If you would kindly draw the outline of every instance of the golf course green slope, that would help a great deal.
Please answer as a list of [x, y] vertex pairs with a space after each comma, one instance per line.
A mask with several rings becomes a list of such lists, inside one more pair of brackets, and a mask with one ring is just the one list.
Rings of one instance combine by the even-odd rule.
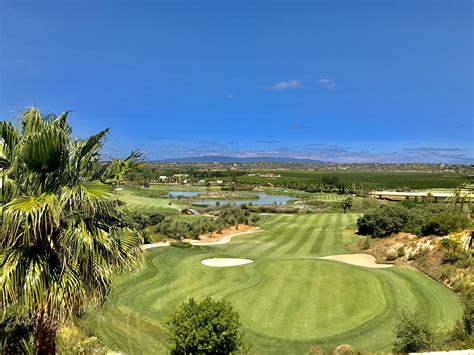
[[[402, 267], [376, 269], [354, 266], [334, 261], [318, 259], [322, 256], [355, 251], [358, 238], [354, 233], [354, 224], [359, 214], [336, 214], [288, 215], [268, 216], [259, 223], [264, 231], [235, 237], [230, 244], [211, 247], [196, 247], [184, 250], [170, 247], [150, 249], [143, 271], [118, 280], [112, 290], [109, 300], [100, 311], [96, 311], [84, 321], [106, 345], [115, 350], [133, 354], [166, 353], [166, 343], [162, 325], [178, 305], [190, 297], [201, 298], [207, 296], [228, 299], [239, 313], [246, 333], [246, 340], [258, 354], [306, 353], [312, 345], [330, 350], [341, 344], [349, 344], [360, 351], [390, 351], [393, 341], [393, 321], [402, 309], [419, 310], [438, 328], [450, 327], [461, 315], [460, 303], [452, 292], [414, 269]], [[215, 268], [202, 265], [201, 260], [215, 257], [251, 258], [253, 263], [237, 267]]]
[[[131, 190], [121, 190], [119, 193], [120, 197], [130, 208], [138, 211], [150, 213], [175, 214], [176, 214], [180, 211], [178, 210], [187, 206], [171, 203], [169, 199], [163, 198], [158, 198], [142, 196], [138, 195], [135, 191]], [[142, 190], [142, 193], [147, 192]]]

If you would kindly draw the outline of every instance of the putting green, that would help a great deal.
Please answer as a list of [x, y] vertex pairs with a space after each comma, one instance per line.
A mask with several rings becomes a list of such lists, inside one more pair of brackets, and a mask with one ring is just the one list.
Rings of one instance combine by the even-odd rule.
[[[374, 274], [362, 269], [355, 269], [344, 264], [310, 260], [296, 260], [294, 261], [275, 261], [266, 263], [258, 270], [262, 275], [263, 281], [253, 288], [244, 290], [235, 294], [230, 298], [242, 316], [243, 323], [256, 332], [274, 337], [290, 339], [308, 339], [328, 337], [348, 331], [363, 324], [383, 312], [387, 305], [383, 286]], [[253, 312], [245, 312], [248, 307], [248, 299], [256, 299], [252, 306]], [[366, 299], [374, 300], [369, 304], [364, 303]], [[366, 306], [360, 308], [361, 303]], [[280, 306], [283, 311], [279, 311]]]
[[[121, 278], [114, 285], [109, 300], [102, 309], [92, 314], [83, 322], [113, 350], [136, 354], [166, 352], [166, 340], [161, 326], [178, 305], [190, 297], [201, 298], [208, 296], [228, 299], [240, 314], [246, 335], [246, 341], [252, 344], [252, 350], [258, 354], [306, 353], [311, 346], [318, 346], [330, 351], [340, 344], [348, 344], [361, 351], [388, 351], [392, 349], [394, 320], [401, 309], [420, 310], [439, 330], [450, 326], [461, 317], [461, 305], [453, 292], [414, 269], [398, 267], [383, 269], [373, 269], [349, 265], [335, 261], [318, 259], [322, 256], [354, 251], [359, 237], [351, 229], [359, 214], [336, 214], [290, 215], [268, 216], [260, 222], [263, 232], [236, 237], [227, 245], [180, 249], [169, 247], [151, 249], [144, 268], [141, 272]], [[237, 258], [252, 259], [253, 263], [235, 267], [213, 268], [201, 264], [202, 260], [210, 258]]]

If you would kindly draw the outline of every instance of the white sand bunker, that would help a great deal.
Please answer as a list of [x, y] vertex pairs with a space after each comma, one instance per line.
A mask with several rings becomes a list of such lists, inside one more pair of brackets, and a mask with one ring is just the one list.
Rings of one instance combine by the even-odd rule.
[[331, 256], [321, 257], [321, 259], [333, 260], [342, 262], [353, 265], [366, 267], [373, 268], [387, 268], [392, 267], [395, 265], [387, 264], [377, 264], [374, 256], [367, 254], [343, 254], [341, 255], [335, 255]]
[[213, 258], [211, 259], [206, 259], [201, 261], [201, 263], [207, 266], [214, 267], [226, 267], [243, 265], [248, 264], [253, 262], [254, 261], [249, 259], [231, 258]]

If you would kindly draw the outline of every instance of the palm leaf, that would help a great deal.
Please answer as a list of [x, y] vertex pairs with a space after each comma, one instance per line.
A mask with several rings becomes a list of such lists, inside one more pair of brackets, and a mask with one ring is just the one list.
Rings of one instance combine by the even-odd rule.
[[3, 207], [3, 222], [2, 227], [3, 231], [4, 241], [7, 245], [14, 245], [21, 241], [21, 245], [30, 245], [33, 239], [40, 239], [51, 233], [53, 230], [59, 226], [61, 211], [59, 201], [55, 194], [49, 194], [45, 193], [38, 196], [34, 196], [20, 197], [13, 200]]
[[64, 132], [53, 127], [48, 127], [40, 131], [30, 134], [25, 138], [22, 149], [22, 158], [28, 169], [37, 173], [48, 173], [56, 171], [64, 161], [67, 144], [67, 140]]
[[0, 137], [2, 141], [1, 152], [1, 167], [4, 168], [9, 165], [12, 159], [12, 154], [16, 145], [18, 144], [19, 139], [18, 135], [10, 121], [8, 122], [2, 121], [0, 124]]

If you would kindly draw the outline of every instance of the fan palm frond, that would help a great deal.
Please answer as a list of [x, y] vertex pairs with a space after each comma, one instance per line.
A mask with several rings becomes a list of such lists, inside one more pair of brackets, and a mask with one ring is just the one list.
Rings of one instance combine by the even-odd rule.
[[28, 169], [37, 173], [50, 173], [56, 171], [64, 161], [66, 154], [68, 141], [65, 132], [54, 127], [50, 126], [42, 130], [28, 135], [24, 140], [22, 150], [22, 158]]
[[38, 196], [33, 196], [19, 197], [6, 204], [3, 208], [3, 242], [7, 245], [14, 245], [21, 241], [21, 245], [30, 245], [30, 243], [40, 243], [41, 239], [52, 233], [54, 229], [60, 225], [61, 210], [58, 198], [55, 194], [44, 193]]
[[[112, 279], [117, 274], [140, 266], [143, 253], [141, 247], [142, 239], [140, 234], [124, 226], [112, 184], [120, 180], [141, 159], [141, 153], [133, 152], [127, 159], [105, 163], [100, 162], [100, 150], [108, 130], [101, 131], [85, 140], [72, 140], [67, 111], [59, 116], [52, 115], [42, 116], [38, 109], [32, 108], [22, 113], [21, 129], [16, 130], [10, 122], [0, 122], [0, 152], [2, 212], [3, 218], [0, 228], [0, 291], [1, 307], [6, 308], [18, 305], [28, 310], [33, 327], [41, 330], [35, 334], [48, 334], [48, 339], [54, 339], [57, 323], [90, 305], [100, 304], [109, 291]], [[46, 340], [35, 338], [35, 344]], [[50, 352], [54, 354], [54, 345], [50, 345]]]

